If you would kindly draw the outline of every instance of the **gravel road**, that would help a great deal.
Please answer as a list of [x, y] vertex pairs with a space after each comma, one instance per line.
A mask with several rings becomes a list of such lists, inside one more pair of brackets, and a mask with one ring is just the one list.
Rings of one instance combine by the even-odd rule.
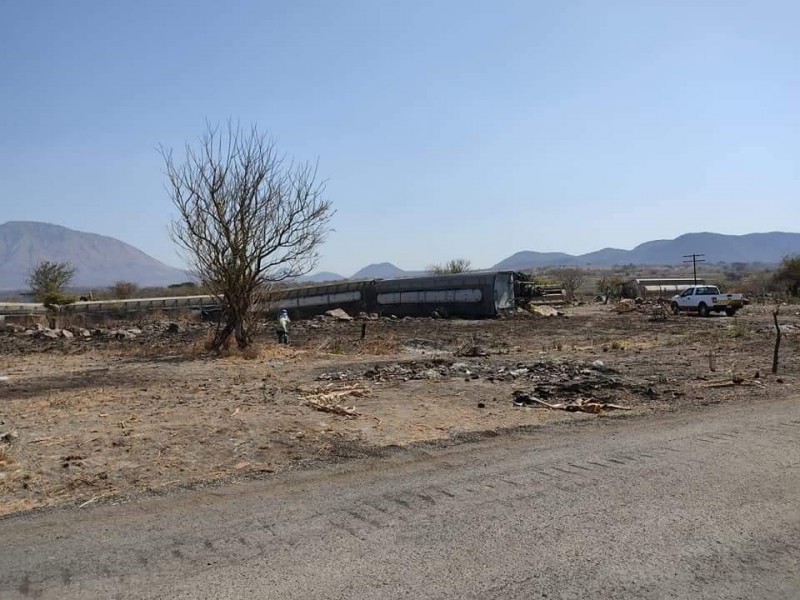
[[0, 520], [0, 598], [300, 598], [475, 598], [743, 598], [800, 598], [800, 398], [713, 406], [646, 418], [603, 418], [543, 428], [444, 448], [425, 447], [237, 484], [182, 491], [141, 501], [35, 513]]

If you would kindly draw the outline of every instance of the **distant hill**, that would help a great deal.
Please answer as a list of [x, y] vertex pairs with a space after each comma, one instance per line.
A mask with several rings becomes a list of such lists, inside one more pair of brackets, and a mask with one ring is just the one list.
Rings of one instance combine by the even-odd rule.
[[339, 274], [331, 272], [319, 272], [312, 274], [306, 275], [298, 278], [297, 281], [302, 282], [320, 282], [337, 281], [346, 279], [345, 277]]
[[74, 230], [64, 227], [47, 223], [10, 221], [0, 225], [0, 291], [27, 288], [25, 281], [32, 266], [44, 260], [57, 261], [69, 261], [77, 269], [72, 285], [76, 287], [101, 287], [110, 285], [116, 281], [131, 281], [143, 286], [161, 286], [185, 281], [191, 278], [183, 271], [166, 265], [132, 246], [114, 238]]
[[520, 270], [543, 267], [547, 266], [571, 264], [575, 257], [566, 253], [550, 252], [546, 253], [531, 251], [520, 251], [505, 259], [493, 267], [494, 270]]
[[306, 283], [313, 282], [323, 282], [345, 280], [353, 280], [391, 278], [410, 277], [427, 274], [427, 271], [421, 270], [403, 270], [391, 263], [385, 262], [367, 265], [349, 277], [345, 277], [339, 274], [331, 272], [321, 272], [303, 276], [297, 279], [298, 282]]
[[407, 272], [388, 262], [371, 264], [361, 269], [351, 276], [350, 279], [367, 279], [403, 277], [408, 275]]
[[514, 270], [554, 266], [610, 266], [626, 264], [653, 265], [673, 265], [681, 263], [684, 255], [693, 253], [704, 254], [709, 263], [732, 262], [777, 264], [788, 254], [800, 253], [800, 233], [773, 232], [732, 235], [702, 232], [685, 234], [672, 240], [656, 240], [643, 243], [630, 250], [608, 248], [577, 256], [561, 253], [518, 252], [493, 266], [493, 270]]

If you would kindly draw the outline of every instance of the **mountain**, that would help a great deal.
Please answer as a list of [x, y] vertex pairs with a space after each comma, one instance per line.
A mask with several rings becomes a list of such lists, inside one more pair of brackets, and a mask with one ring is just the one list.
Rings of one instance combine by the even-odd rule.
[[737, 236], [704, 232], [685, 234], [673, 240], [660, 240], [644, 243], [631, 250], [632, 262], [640, 264], [669, 264], [680, 263], [683, 255], [694, 253], [703, 253], [707, 262], [779, 263], [785, 255], [800, 252], [800, 233], [771, 232], [767, 233], [755, 233]]
[[711, 263], [732, 262], [778, 264], [785, 255], [800, 253], [800, 233], [775, 232], [735, 235], [701, 232], [685, 234], [672, 240], [656, 240], [643, 243], [630, 250], [608, 248], [577, 256], [561, 253], [518, 252], [494, 265], [493, 270], [517, 270], [550, 266], [609, 266], [627, 264], [654, 265], [672, 265], [682, 263], [684, 254], [705, 254], [705, 260]]
[[568, 254], [556, 252], [548, 252], [520, 251], [503, 260], [492, 268], [494, 270], [521, 270], [556, 265], [564, 265], [571, 264], [575, 257]]
[[0, 225], [0, 290], [23, 289], [27, 287], [25, 281], [30, 270], [35, 264], [45, 260], [61, 262], [68, 261], [77, 269], [71, 285], [75, 287], [103, 287], [118, 281], [130, 281], [142, 285], [162, 286], [185, 281], [191, 278], [183, 271], [166, 265], [132, 246], [114, 238], [74, 230], [57, 225], [35, 222], [10, 221]]
[[351, 276], [350, 279], [358, 280], [363, 279], [392, 278], [408, 276], [409, 272], [404, 271], [391, 263], [386, 262], [382, 263], [371, 264], [361, 269]]
[[298, 278], [297, 281], [306, 283], [315, 282], [322, 282], [337, 281], [346, 279], [345, 277], [339, 274], [331, 272], [320, 272], [312, 274], [306, 275]]

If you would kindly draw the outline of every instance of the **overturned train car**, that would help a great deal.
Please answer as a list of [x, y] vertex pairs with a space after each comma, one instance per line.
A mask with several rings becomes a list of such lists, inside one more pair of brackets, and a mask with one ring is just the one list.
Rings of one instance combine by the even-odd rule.
[[494, 272], [475, 272], [446, 275], [436, 275], [404, 278], [338, 282], [277, 291], [269, 304], [269, 312], [282, 308], [299, 317], [310, 316], [323, 313], [334, 308], [341, 308], [352, 314], [362, 312], [401, 316], [430, 316], [436, 313], [443, 317], [452, 316], [479, 318], [493, 317], [514, 307], [516, 297], [519, 292], [518, 274], [508, 271]]

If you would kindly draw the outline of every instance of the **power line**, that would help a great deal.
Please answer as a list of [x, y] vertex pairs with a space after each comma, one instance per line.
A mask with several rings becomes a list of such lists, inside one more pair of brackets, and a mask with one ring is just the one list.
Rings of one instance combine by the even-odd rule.
[[707, 262], [703, 259], [699, 257], [705, 257], [705, 254], [692, 254], [688, 255], [683, 255], [683, 259], [691, 259], [689, 260], [683, 260], [683, 263], [687, 263], [692, 262], [693, 266], [694, 285], [697, 286], [697, 268], [696, 266], [698, 262]]

